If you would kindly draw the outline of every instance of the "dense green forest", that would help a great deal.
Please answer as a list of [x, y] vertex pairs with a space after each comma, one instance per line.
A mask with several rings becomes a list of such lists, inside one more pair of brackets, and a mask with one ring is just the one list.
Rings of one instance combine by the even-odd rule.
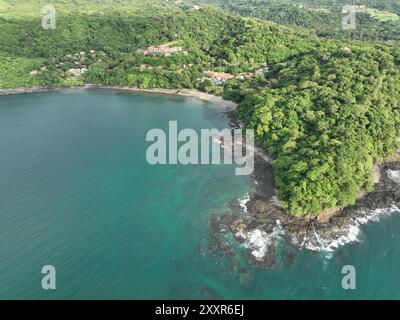
[[[190, 2], [177, 3], [164, 1], [137, 0], [115, 1], [52, 1], [57, 10], [56, 29], [43, 30], [41, 7], [49, 1], [0, 1], [0, 88], [43, 86], [65, 86], [89, 83], [130, 85], [141, 88], [192, 88], [220, 95], [240, 103], [237, 113], [244, 121], [247, 127], [255, 129], [257, 139], [274, 159], [274, 172], [280, 198], [289, 211], [297, 215], [317, 214], [324, 209], [352, 204], [361, 190], [372, 190], [373, 164], [381, 162], [396, 151], [400, 120], [399, 106], [400, 96], [400, 49], [395, 45], [318, 37], [315, 32], [228, 13], [214, 7], [204, 6], [196, 7]], [[228, 81], [213, 82], [205, 76], [205, 71], [222, 72], [232, 75]], [[174, 53], [149, 53], [154, 48], [180, 48]], [[399, 9], [395, 6], [389, 10]]]
[[[192, 3], [214, 5], [222, 8], [232, 13], [236, 13], [248, 17], [252, 17], [272, 21], [284, 25], [305, 28], [311, 31], [319, 36], [340, 39], [347, 39], [390, 43], [391, 44], [397, 45], [400, 40], [400, 2], [396, 0], [356, 0], [354, 1], [342, 0], [235, 0], [192, 0]], [[344, 6], [352, 5], [365, 6], [365, 8], [359, 7], [355, 12], [356, 24], [354, 29], [345, 30], [342, 26], [342, 20], [349, 13], [343, 12]]]

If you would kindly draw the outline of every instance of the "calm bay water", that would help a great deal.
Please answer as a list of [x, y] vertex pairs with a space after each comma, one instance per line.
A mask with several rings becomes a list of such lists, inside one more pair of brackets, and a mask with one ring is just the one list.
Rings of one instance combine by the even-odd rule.
[[[75, 298], [170, 299], [236, 298], [259, 299], [400, 298], [400, 231], [400, 216], [396, 213], [384, 218], [380, 222], [362, 227], [361, 241], [341, 248], [329, 259], [323, 254], [295, 250], [282, 243], [279, 248], [282, 256], [273, 270], [266, 270], [250, 266], [242, 256], [243, 248], [236, 247], [237, 256], [234, 260], [240, 268], [232, 268], [232, 262], [207, 252], [210, 234], [208, 223], [213, 214], [227, 211], [229, 201], [243, 196], [252, 186], [251, 178], [234, 176], [234, 166], [150, 166], [145, 159], [147, 131], [153, 128], [167, 129], [169, 120], [177, 120], [179, 128], [224, 128], [228, 125], [217, 107], [193, 99], [106, 91], [102, 92], [67, 90], [65, 91], [0, 97], [0, 299], [71, 299]], [[41, 267], [53, 264], [57, 271], [57, 290], [45, 292], [41, 287]], [[357, 291], [346, 291], [341, 288], [341, 267], [350, 264], [357, 269]]]

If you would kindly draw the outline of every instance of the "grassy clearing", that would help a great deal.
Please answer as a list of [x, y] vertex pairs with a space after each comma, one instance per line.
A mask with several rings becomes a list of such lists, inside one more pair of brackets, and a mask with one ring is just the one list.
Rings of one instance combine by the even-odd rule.
[[367, 8], [368, 9], [359, 10], [362, 12], [368, 13], [371, 17], [375, 19], [383, 22], [394, 21], [400, 21], [400, 16], [399, 16], [395, 13], [387, 11], [381, 11], [377, 9]]

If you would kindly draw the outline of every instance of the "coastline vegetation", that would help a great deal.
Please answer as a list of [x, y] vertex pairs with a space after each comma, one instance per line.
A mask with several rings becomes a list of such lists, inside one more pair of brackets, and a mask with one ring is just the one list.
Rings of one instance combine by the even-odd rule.
[[[274, 159], [273, 167], [279, 196], [287, 210], [296, 215], [317, 215], [321, 210], [353, 204], [361, 190], [371, 190], [373, 186], [373, 165], [381, 162], [397, 150], [397, 138], [400, 127], [400, 49], [395, 45], [339, 39], [331, 36], [329, 40], [307, 30], [227, 13], [213, 7], [200, 7], [184, 2], [176, 4], [164, 1], [136, 0], [118, 1], [52, 1], [57, 10], [57, 28], [53, 30], [42, 30], [41, 6], [49, 1], [2, 1], [0, 3], [0, 89], [39, 86], [60, 87], [87, 83], [115, 85], [128, 85], [139, 88], [195, 89], [219, 95], [239, 103], [237, 114], [244, 122], [246, 127], [255, 129], [257, 139]], [[160, 51], [148, 53], [150, 47]], [[172, 46], [182, 49], [175, 52]]]

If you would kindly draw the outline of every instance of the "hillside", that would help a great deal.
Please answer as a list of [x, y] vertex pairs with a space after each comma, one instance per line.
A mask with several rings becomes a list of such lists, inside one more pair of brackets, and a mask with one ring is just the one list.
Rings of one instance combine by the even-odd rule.
[[[275, 23], [233, 15], [210, 7], [197, 8], [189, 4], [176, 5], [169, 2], [136, 0], [120, 2], [84, 1], [53, 1], [57, 9], [57, 29], [44, 31], [41, 26], [41, 5], [45, 1], [3, 1], [0, 6], [0, 88], [79, 85], [85, 83], [120, 84], [144, 88], [195, 88], [241, 102], [237, 113], [245, 122], [247, 127], [256, 129], [256, 137], [274, 159], [274, 169], [279, 195], [288, 211], [298, 215], [317, 214], [324, 209], [352, 204], [360, 190], [372, 190], [373, 164], [379, 163], [397, 150], [396, 139], [399, 133], [400, 69], [400, 52], [398, 48], [375, 44], [323, 39], [307, 31], [279, 25]], [[213, 74], [229, 75], [229, 80], [213, 79]]]
[[[323, 37], [346, 40], [356, 40], [372, 42], [379, 42], [394, 45], [398, 45], [400, 38], [400, 5], [398, 1], [394, 0], [359, 0], [355, 1], [337, 0], [274, 0], [270, 1], [260, 0], [189, 0], [193, 3], [204, 5], [211, 5], [219, 7], [229, 12], [239, 14], [246, 17], [252, 17], [266, 20], [293, 27], [303, 28], [319, 36]], [[342, 20], [347, 14], [342, 12], [347, 5], [355, 5], [359, 6], [356, 10], [355, 28], [347, 30], [342, 28]]]

